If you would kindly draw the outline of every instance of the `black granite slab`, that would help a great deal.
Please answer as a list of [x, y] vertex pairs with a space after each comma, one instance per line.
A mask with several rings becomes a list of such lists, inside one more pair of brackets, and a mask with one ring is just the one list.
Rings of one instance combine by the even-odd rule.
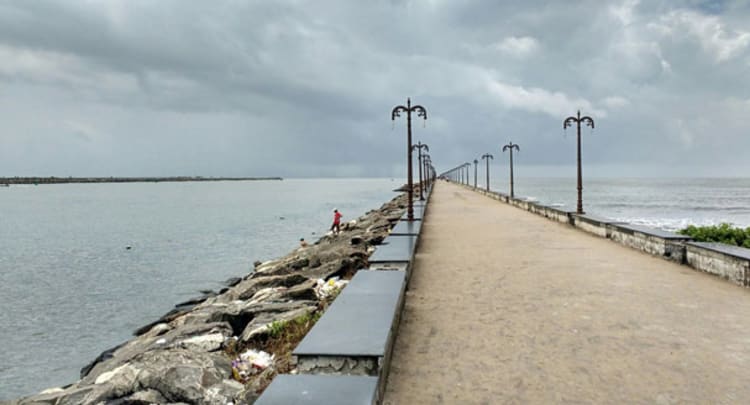
[[390, 235], [419, 235], [421, 228], [422, 221], [417, 221], [399, 220], [391, 231]]
[[385, 238], [382, 244], [377, 246], [375, 251], [370, 257], [368, 261], [371, 263], [386, 262], [410, 262], [413, 258], [418, 236], [410, 235], [394, 235], [392, 234]]
[[385, 356], [388, 339], [402, 296], [405, 284], [406, 273], [402, 271], [372, 271], [362, 270], [357, 273], [295, 350], [293, 354], [297, 356], [369, 356], [380, 357]]
[[[422, 216], [420, 213], [414, 212], [413, 215], [413, 220], [416, 221], [420, 221], [422, 220]], [[407, 213], [405, 213], [398, 219], [404, 221], [408, 220], [408, 218]]]
[[[415, 206], [417, 205], [413, 206], [413, 218], [419, 220], [423, 218], [424, 211], [424, 207], [422, 206]], [[403, 220], [408, 218], [408, 211], [405, 211], [401, 218]]]
[[255, 403], [257, 405], [293, 405], [297, 404], [312, 405], [352, 405], [365, 404], [369, 405], [375, 403], [378, 381], [378, 377], [361, 376], [309, 375], [277, 375]]

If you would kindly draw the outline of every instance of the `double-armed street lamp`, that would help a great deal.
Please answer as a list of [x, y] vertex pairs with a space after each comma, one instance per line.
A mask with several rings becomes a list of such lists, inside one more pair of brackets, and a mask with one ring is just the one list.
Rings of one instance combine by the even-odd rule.
[[563, 123], [563, 130], [575, 123], [577, 126], [577, 196], [577, 207], [576, 214], [584, 214], [582, 200], [582, 177], [581, 154], [581, 124], [582, 122], [594, 129], [594, 120], [588, 116], [581, 117], [579, 109], [576, 116], [571, 116], [565, 119]]
[[490, 192], [490, 188], [489, 167], [489, 163], [490, 159], [494, 159], [493, 155], [487, 153], [483, 155], [480, 158], [486, 160], [486, 190]]
[[404, 111], [407, 115], [407, 190], [408, 194], [407, 217], [409, 221], [414, 221], [413, 208], [413, 186], [412, 163], [412, 139], [411, 118], [412, 112], [416, 113], [418, 117], [422, 117], [426, 122], [427, 116], [426, 109], [420, 105], [411, 106], [410, 98], [407, 98], [407, 106], [399, 105], [393, 108], [392, 113], [392, 122]]
[[418, 150], [418, 158], [420, 193], [420, 200], [422, 201], [424, 200], [423, 189], [424, 186], [422, 172], [423, 172], [422, 155], [422, 149], [429, 151], [429, 148], [427, 144], [422, 144], [421, 141], [412, 146], [412, 150]]
[[505, 152], [506, 150], [510, 150], [510, 197], [514, 199], [514, 186], [513, 163], [513, 149], [520, 151], [519, 145], [511, 143], [503, 146], [502, 151]]
[[477, 186], [477, 172], [478, 160], [476, 159], [473, 160], [475, 172], [474, 181], [474, 187], [476, 190]]

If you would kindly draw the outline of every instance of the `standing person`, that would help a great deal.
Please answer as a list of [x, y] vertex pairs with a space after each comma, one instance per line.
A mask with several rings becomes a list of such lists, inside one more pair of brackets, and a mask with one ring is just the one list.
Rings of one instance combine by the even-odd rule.
[[339, 213], [337, 209], [334, 209], [334, 216], [333, 223], [330, 229], [333, 233], [334, 235], [338, 235], [340, 231], [340, 222], [342, 216], [344, 216], [340, 213]]

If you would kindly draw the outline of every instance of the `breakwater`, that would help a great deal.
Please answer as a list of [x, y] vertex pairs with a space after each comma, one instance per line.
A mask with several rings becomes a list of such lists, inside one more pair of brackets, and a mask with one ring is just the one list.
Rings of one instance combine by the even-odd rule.
[[241, 181], [284, 180], [280, 177], [213, 177], [191, 176], [161, 177], [59, 177], [51, 176], [49, 177], [0, 177], [0, 184], [7, 185], [32, 184], [32, 185], [43, 184], [91, 183], [122, 183], [145, 182], [186, 182], [209, 181]]
[[232, 281], [229, 286], [218, 294], [183, 302], [157, 322], [139, 329], [137, 337], [105, 352], [82, 371], [82, 379], [69, 386], [49, 390], [43, 394], [10, 403], [31, 403], [38, 401], [49, 403], [94, 403], [100, 400], [112, 400], [158, 402], [223, 403], [230, 398], [243, 398], [239, 402], [250, 402], [257, 391], [278, 369], [268, 367], [259, 379], [239, 384], [233, 376], [232, 362], [237, 354], [255, 345], [261, 346], [269, 344], [269, 336], [276, 333], [285, 320], [313, 320], [326, 303], [317, 280], [345, 276], [367, 266], [368, 256], [402, 214], [406, 199], [402, 196], [355, 220], [344, 224], [341, 234], [335, 237], [326, 236], [279, 259], [258, 264], [252, 274]]

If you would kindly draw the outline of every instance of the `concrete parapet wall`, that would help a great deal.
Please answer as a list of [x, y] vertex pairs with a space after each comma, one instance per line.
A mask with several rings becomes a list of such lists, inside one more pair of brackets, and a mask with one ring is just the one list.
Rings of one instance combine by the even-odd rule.
[[613, 225], [628, 225], [624, 222], [614, 221], [609, 219], [587, 214], [580, 215], [576, 214], [571, 214], [571, 224], [580, 229], [595, 235], [606, 238], [611, 238], [611, 231], [617, 228]]
[[647, 229], [644, 227], [618, 223], [607, 224], [608, 232], [608, 237], [612, 240], [635, 249], [676, 262], [681, 264], [685, 263], [685, 248], [683, 243], [692, 239], [688, 237], [662, 231]]
[[553, 207], [543, 206], [539, 206], [543, 209], [541, 211], [545, 217], [562, 223], [569, 224], [571, 223], [571, 217], [570, 213]]
[[686, 261], [688, 265], [696, 269], [725, 279], [735, 284], [747, 287], [750, 286], [750, 249], [739, 248], [713, 243], [705, 243], [689, 242], [685, 244], [686, 248]]
[[577, 216], [573, 216], [573, 225], [578, 228], [584, 231], [601, 237], [606, 238], [610, 237], [606, 223], [595, 221], [589, 220], [585, 217], [576, 215]]
[[624, 232], [615, 226], [611, 226], [609, 234], [609, 238], [614, 241], [632, 248], [637, 249], [656, 256], [665, 256], [667, 251], [665, 240], [653, 237], [640, 233], [636, 233]]

